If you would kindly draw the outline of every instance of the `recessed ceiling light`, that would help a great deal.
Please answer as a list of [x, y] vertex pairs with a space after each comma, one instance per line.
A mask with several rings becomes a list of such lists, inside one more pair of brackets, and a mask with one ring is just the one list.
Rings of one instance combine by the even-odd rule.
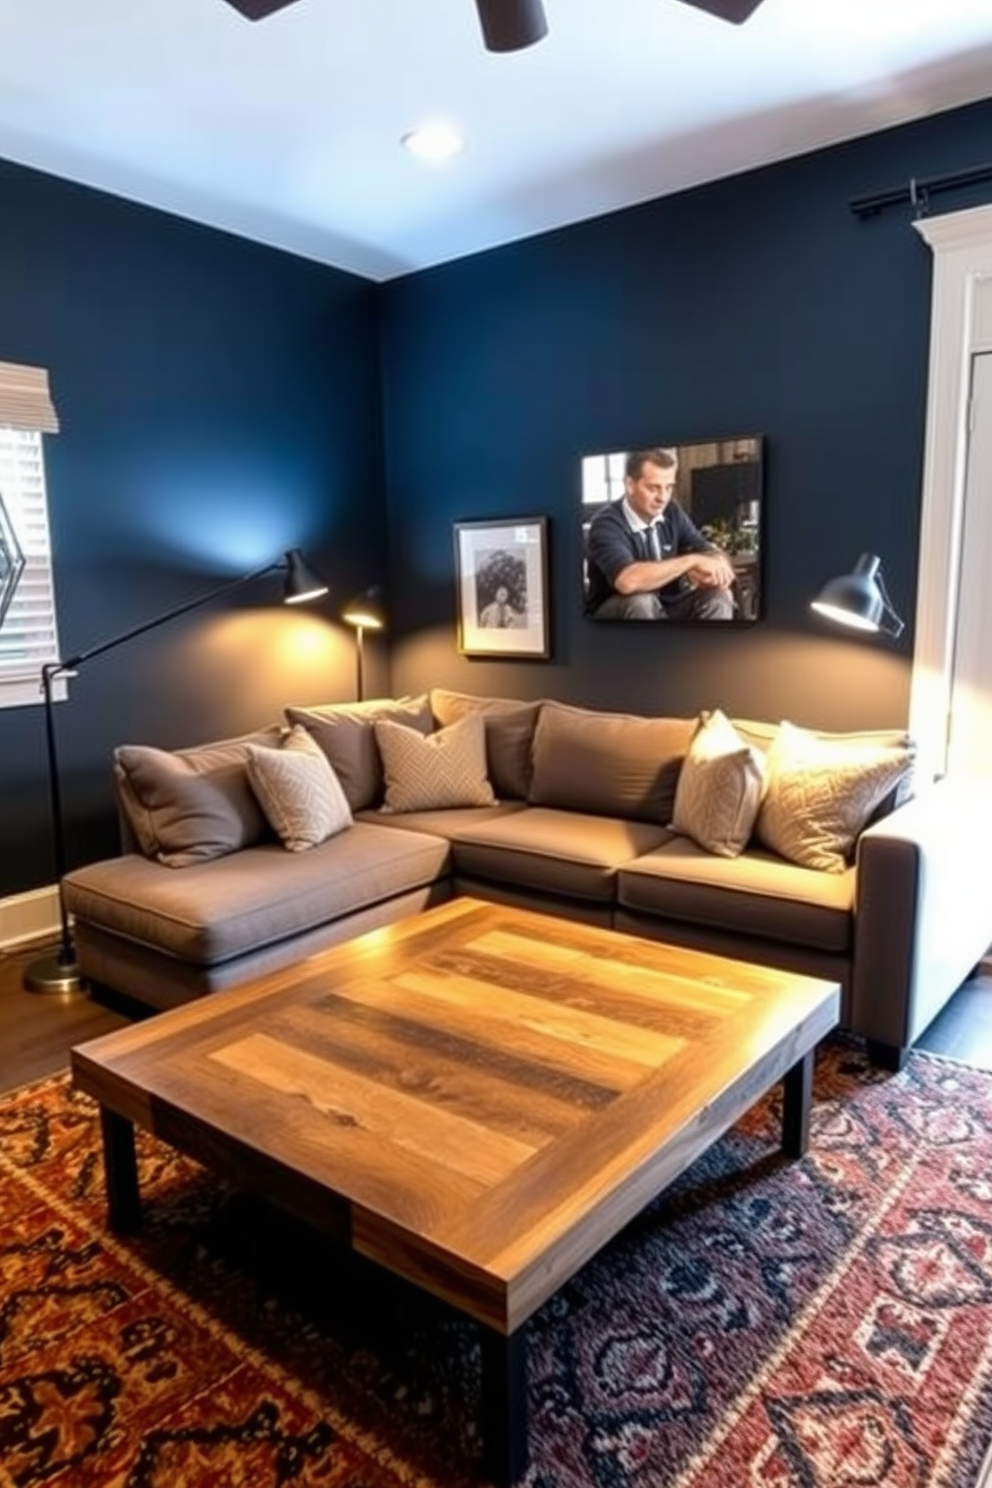
[[465, 139], [453, 125], [440, 121], [436, 121], [403, 135], [401, 142], [404, 147], [419, 158], [430, 161], [441, 161], [446, 160], [461, 152], [465, 147]]

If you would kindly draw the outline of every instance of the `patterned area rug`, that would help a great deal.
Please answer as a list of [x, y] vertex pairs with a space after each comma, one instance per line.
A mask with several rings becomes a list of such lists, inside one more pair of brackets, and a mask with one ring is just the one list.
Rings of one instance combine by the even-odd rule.
[[[793, 1165], [778, 1156], [777, 1096], [763, 1102], [540, 1312], [530, 1323], [531, 1488], [609, 1488], [634, 1481], [650, 1488], [972, 1488], [992, 1433], [992, 1076], [921, 1054], [897, 1077], [870, 1070], [857, 1043], [837, 1039], [818, 1056], [811, 1154]], [[0, 1482], [7, 1488], [209, 1488], [387, 1488], [406, 1483], [452, 1488], [478, 1481], [478, 1362], [473, 1326], [256, 1202], [236, 1194], [150, 1138], [138, 1142], [146, 1223], [140, 1238], [117, 1241], [105, 1229], [98, 1121], [94, 1105], [57, 1077], [0, 1099]]]

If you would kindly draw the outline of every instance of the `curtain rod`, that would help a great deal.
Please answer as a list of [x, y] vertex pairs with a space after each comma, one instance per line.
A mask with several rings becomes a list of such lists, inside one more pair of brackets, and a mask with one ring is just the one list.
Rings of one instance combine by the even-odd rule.
[[849, 202], [850, 210], [858, 216], [872, 216], [889, 206], [910, 201], [919, 216], [927, 214], [930, 193], [992, 180], [992, 162], [961, 171], [922, 179], [912, 178], [907, 186], [895, 188], [874, 195], [855, 198]]

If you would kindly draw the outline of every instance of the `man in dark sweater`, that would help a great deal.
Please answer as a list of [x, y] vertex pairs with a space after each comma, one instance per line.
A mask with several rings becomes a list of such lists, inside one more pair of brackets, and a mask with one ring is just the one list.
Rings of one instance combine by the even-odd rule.
[[673, 498], [677, 467], [677, 451], [656, 447], [627, 454], [623, 497], [599, 511], [591, 522], [586, 545], [587, 579], [587, 614], [599, 619], [732, 619], [734, 571], [727, 554], [706, 539]]

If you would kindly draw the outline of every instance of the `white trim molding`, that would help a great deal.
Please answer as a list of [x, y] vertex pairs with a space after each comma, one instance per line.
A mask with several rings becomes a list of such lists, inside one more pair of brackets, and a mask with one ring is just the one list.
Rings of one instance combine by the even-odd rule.
[[967, 449], [970, 362], [982, 333], [976, 305], [978, 283], [992, 276], [992, 206], [983, 206], [939, 217], [919, 219], [913, 224], [934, 254], [927, 418], [920, 534], [915, 639], [909, 725], [920, 751], [921, 779], [942, 772], [946, 766], [956, 612], [958, 603]]
[[0, 899], [0, 949], [10, 949], [43, 936], [58, 936], [61, 926], [58, 893], [55, 884]]

